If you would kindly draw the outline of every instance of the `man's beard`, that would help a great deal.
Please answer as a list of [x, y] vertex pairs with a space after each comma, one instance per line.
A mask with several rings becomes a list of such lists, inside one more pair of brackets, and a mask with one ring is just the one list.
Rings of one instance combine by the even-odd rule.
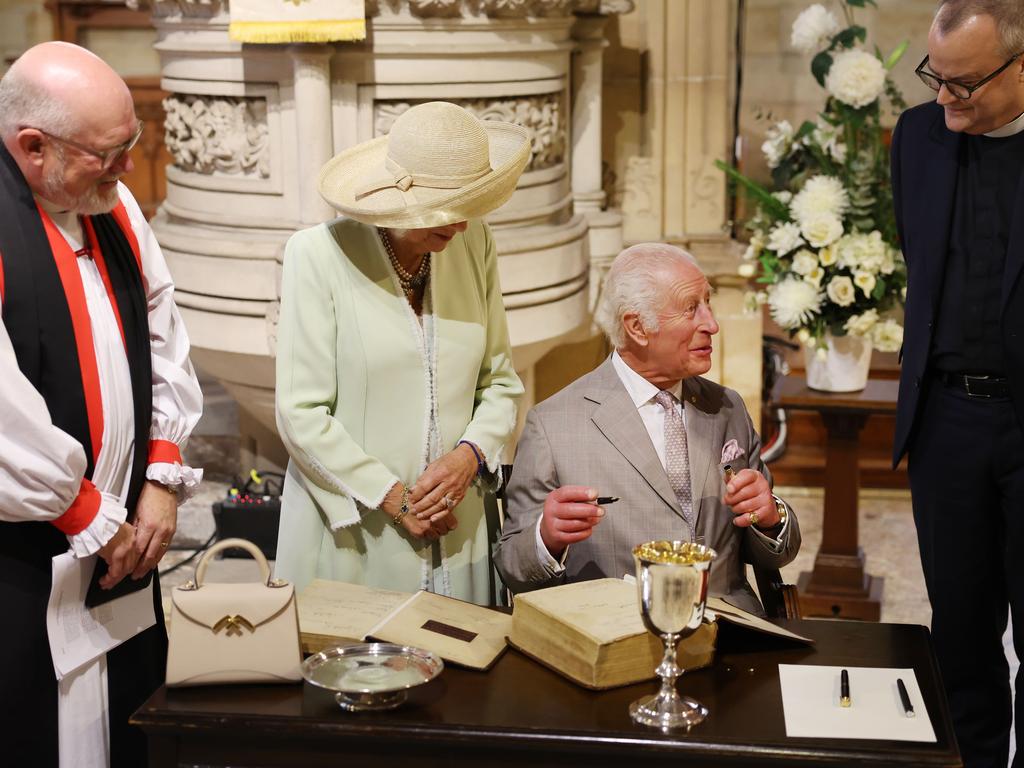
[[42, 197], [52, 203], [80, 215], [95, 215], [108, 213], [115, 208], [119, 201], [118, 187], [115, 185], [109, 192], [103, 193], [96, 186], [91, 187], [81, 195], [75, 196], [69, 195], [64, 188], [64, 182], [65, 160], [63, 151], [58, 151], [58, 162], [43, 177]]

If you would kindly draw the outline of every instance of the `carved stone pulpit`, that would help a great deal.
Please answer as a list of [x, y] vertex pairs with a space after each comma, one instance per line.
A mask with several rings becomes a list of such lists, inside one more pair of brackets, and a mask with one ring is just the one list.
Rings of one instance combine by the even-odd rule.
[[284, 456], [276, 436], [273, 399], [275, 340], [283, 247], [291, 232], [335, 217], [334, 211], [317, 195], [315, 179], [322, 164], [342, 149], [386, 133], [397, 116], [416, 103], [437, 99], [458, 103], [480, 117], [515, 122], [531, 130], [533, 155], [511, 201], [488, 217], [498, 245], [500, 275], [516, 366], [528, 387], [521, 414], [532, 404], [532, 368], [544, 354], [591, 323], [591, 269], [601, 271], [622, 247], [622, 218], [606, 208], [601, 183], [601, 98], [603, 29], [607, 14], [631, 11], [632, 0], [368, 0], [366, 41], [325, 45], [244, 45], [228, 40], [229, 7], [226, 0], [159, 0], [153, 5], [167, 109], [166, 142], [174, 161], [167, 171], [167, 197], [152, 223], [177, 284], [176, 298], [191, 336], [194, 361], [219, 380], [240, 403], [244, 459], [281, 465]]

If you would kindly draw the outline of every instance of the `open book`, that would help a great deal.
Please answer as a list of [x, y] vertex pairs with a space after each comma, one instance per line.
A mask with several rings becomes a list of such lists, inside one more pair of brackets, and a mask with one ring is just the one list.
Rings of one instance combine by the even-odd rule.
[[[509, 642], [512, 646], [585, 687], [599, 689], [615, 687], [654, 678], [664, 651], [662, 640], [646, 630], [641, 618], [635, 582], [606, 578], [564, 585], [516, 595]], [[710, 665], [713, 659], [718, 627], [712, 618], [804, 642], [810, 641], [712, 597], [707, 603], [706, 620], [698, 630], [679, 643], [676, 661], [682, 668], [692, 670]]]
[[505, 613], [424, 591], [411, 594], [347, 583], [316, 579], [298, 595], [298, 609], [303, 651], [312, 653], [335, 645], [371, 639], [421, 648], [434, 652], [446, 661], [481, 670], [489, 668], [504, 650], [512, 619]]

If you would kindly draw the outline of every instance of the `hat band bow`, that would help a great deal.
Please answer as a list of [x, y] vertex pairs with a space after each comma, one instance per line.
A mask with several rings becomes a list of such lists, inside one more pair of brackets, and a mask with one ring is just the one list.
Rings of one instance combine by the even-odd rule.
[[441, 176], [411, 172], [389, 158], [384, 163], [392, 178], [380, 177], [357, 187], [355, 191], [355, 199], [359, 200], [374, 193], [389, 189], [396, 189], [403, 193], [409, 203], [418, 202], [408, 191], [414, 186], [436, 189], [457, 189], [482, 178], [493, 171], [488, 165], [478, 172], [464, 175], [449, 175]]

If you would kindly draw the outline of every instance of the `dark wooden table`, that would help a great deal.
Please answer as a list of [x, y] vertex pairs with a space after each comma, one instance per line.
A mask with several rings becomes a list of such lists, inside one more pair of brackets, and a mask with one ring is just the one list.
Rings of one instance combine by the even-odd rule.
[[[152, 767], [169, 768], [184, 764], [247, 766], [416, 766], [552, 766], [701, 766], [705, 765], [954, 766], [961, 766], [926, 627], [841, 621], [805, 620], [785, 622], [792, 630], [815, 637], [817, 645], [810, 647], [722, 627], [715, 665], [683, 676], [678, 688], [709, 706], [711, 717], [688, 733], [664, 733], [632, 724], [627, 713], [628, 703], [655, 690], [654, 682], [600, 692], [584, 690], [511, 649], [486, 673], [450, 667], [436, 680], [414, 693], [410, 703], [392, 712], [352, 714], [341, 711], [327, 692], [307, 686], [228, 686], [157, 691], [132, 719], [148, 733]], [[913, 667], [938, 740], [931, 744], [877, 740], [786, 738], [777, 664]]]
[[827, 430], [823, 529], [822, 540], [812, 571], [802, 573], [798, 581], [801, 611], [804, 616], [831, 616], [879, 621], [884, 580], [866, 573], [864, 554], [858, 540], [859, 443], [861, 430], [871, 414], [895, 414], [898, 389], [898, 380], [869, 380], [864, 391], [849, 393], [828, 393], [810, 389], [803, 377], [787, 376], [780, 383], [774, 397], [775, 403], [788, 410], [805, 410], [819, 413]]

